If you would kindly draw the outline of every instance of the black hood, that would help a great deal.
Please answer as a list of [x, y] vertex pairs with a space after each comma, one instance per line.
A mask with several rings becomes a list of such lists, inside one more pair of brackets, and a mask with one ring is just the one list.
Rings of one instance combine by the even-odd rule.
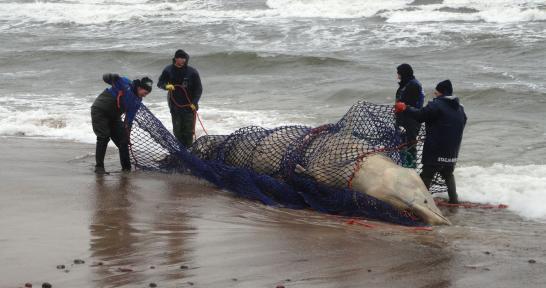
[[186, 60], [185, 66], [187, 66], [189, 62], [190, 58], [189, 54], [183, 50], [181, 49], [180, 49], [175, 52], [175, 56], [172, 59], [173, 65], [175, 62], [175, 58], [185, 58]]
[[405, 63], [400, 65], [397, 68], [397, 73], [401, 76], [400, 83], [401, 85], [405, 85], [408, 81], [415, 79], [414, 74], [412, 67], [408, 64]]
[[451, 107], [455, 109], [463, 105], [461, 105], [458, 97], [456, 96], [441, 96], [437, 98], [439, 101], [443, 101]]

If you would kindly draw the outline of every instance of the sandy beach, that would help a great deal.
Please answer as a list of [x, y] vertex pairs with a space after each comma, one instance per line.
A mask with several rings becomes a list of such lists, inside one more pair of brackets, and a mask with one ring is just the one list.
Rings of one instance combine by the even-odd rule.
[[[455, 225], [448, 227], [434, 227], [432, 231], [416, 231], [408, 228], [380, 223], [348, 224], [349, 219], [307, 211], [273, 208], [239, 198], [188, 176], [135, 172], [127, 174], [117, 173], [100, 177], [92, 173], [94, 146], [69, 142], [4, 137], [0, 141], [1, 158], [0, 189], [0, 287], [21, 287], [28, 282], [39, 288], [43, 282], [51, 283], [53, 287], [149, 287], [151, 282], [164, 287], [313, 287], [544, 287], [546, 283], [546, 253], [543, 248], [546, 225], [524, 219], [504, 209], [442, 209]], [[106, 165], [112, 170], [118, 169], [116, 150], [110, 147]], [[75, 259], [84, 260], [84, 264], [73, 264]], [[65, 269], [57, 269], [57, 265], [65, 265]]]

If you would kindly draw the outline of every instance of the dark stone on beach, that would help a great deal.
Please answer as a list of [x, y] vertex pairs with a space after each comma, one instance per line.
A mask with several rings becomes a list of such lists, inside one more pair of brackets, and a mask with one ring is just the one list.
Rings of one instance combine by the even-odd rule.
[[285, 288], [285, 286], [283, 285], [277, 285], [276, 288]]
[[287, 282], [289, 282], [293, 281], [289, 278], [284, 280]]
[[536, 262], [536, 261], [537, 260], [532, 259], [528, 260], [528, 263], [533, 264], [537, 263]]
[[149, 287], [153, 288], [157, 287], [157, 284], [152, 282], [152, 283], [149, 284]]
[[31, 288], [32, 286], [32, 284], [30, 283], [25, 283], [24, 287], [27, 288]]
[[367, 272], [370, 272], [368, 273], [372, 272], [372, 269], [368, 269]]
[[65, 269], [64, 271], [65, 273], [69, 273], [71, 271], [69, 269]]
[[42, 288], [52, 288], [52, 285], [50, 283], [46, 282], [45, 281], [42, 285]]
[[60, 270], [63, 269], [65, 269], [65, 265], [64, 265], [60, 264], [62, 265], [57, 265], [56, 268]]
[[120, 272], [133, 272], [133, 270], [129, 268], [118, 267], [120, 268], [116, 269]]
[[74, 264], [83, 264], [86, 262], [83, 260], [79, 259], [75, 259], [74, 262]]
[[487, 271], [491, 271], [491, 269], [487, 267], [486, 267], [482, 270]]
[[187, 282], [188, 285], [192, 286], [195, 284], [192, 282]]
[[491, 252], [487, 251], [485, 251], [484, 254], [489, 255], [491, 255]]
[[233, 281], [235, 282], [239, 280], [236, 278], [232, 278], [232, 282]]
[[150, 266], [150, 269], [155, 269], [155, 266]]
[[95, 263], [91, 264], [91, 266], [95, 267], [96, 266], [103, 266], [103, 262], [93, 262]]
[[184, 270], [189, 268], [189, 267], [185, 265], [181, 265], [180, 268], [180, 269]]

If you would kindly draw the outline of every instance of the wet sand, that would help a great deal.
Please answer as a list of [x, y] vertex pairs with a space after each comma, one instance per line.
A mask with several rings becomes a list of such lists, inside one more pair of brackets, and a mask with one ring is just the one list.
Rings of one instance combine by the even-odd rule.
[[[162, 287], [275, 287], [281, 284], [287, 287], [546, 287], [545, 224], [522, 219], [506, 210], [442, 209], [455, 225], [448, 227], [436, 227], [431, 231], [416, 231], [403, 227], [372, 222], [373, 228], [360, 225], [348, 225], [346, 219], [314, 212], [272, 208], [236, 197], [188, 176], [135, 172], [128, 174], [117, 173], [97, 178], [92, 172], [94, 146], [81, 144], [17, 138], [0, 138], [0, 287], [22, 287], [27, 281], [39, 288], [44, 281], [56, 287], [147, 287], [152, 282]], [[112, 170], [120, 169], [114, 149], [110, 148], [106, 165]], [[83, 259], [85, 264], [72, 264], [74, 259]], [[64, 263], [67, 271], [55, 267]]]

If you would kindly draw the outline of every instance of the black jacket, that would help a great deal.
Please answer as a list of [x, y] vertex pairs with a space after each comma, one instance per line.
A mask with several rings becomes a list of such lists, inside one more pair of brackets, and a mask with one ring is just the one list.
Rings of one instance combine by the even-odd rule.
[[[189, 101], [197, 106], [202, 93], [202, 86], [199, 74], [196, 69], [187, 65], [189, 61], [189, 56], [188, 54], [186, 65], [180, 69], [173, 64], [172, 64], [165, 67], [158, 81], [157, 87], [165, 90], [166, 84], [180, 85], [184, 87], [188, 93]], [[168, 101], [171, 113], [179, 111], [191, 111], [191, 108], [179, 108], [179, 106], [190, 104], [182, 89], [177, 87], [174, 92], [174, 103], [170, 96]]]
[[[422, 108], [423, 103], [424, 99], [424, 93], [421, 85], [419, 81], [412, 76], [407, 79], [403, 79], [399, 84], [400, 85], [396, 93], [396, 102], [400, 101], [405, 103], [407, 105], [418, 108]], [[398, 114], [396, 118], [396, 122], [397, 126], [402, 126], [406, 131], [406, 137], [405, 142], [414, 142], [419, 132], [421, 126], [419, 122], [410, 117], [408, 117], [403, 114]]]
[[452, 166], [456, 164], [464, 129], [467, 119], [463, 106], [459, 103], [459, 99], [454, 96], [442, 96], [436, 98], [428, 103], [425, 107], [420, 109], [408, 107], [403, 114], [414, 119], [419, 122], [426, 122], [426, 137], [424, 145], [422, 163], [426, 165], [441, 165]]

